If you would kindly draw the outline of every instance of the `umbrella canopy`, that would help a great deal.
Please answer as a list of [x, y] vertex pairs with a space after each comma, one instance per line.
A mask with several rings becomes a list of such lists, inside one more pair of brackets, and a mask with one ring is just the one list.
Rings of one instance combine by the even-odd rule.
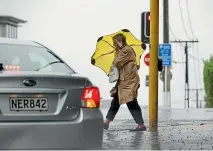
[[124, 29], [115, 33], [98, 38], [95, 51], [91, 58], [91, 64], [98, 67], [104, 71], [107, 75], [109, 75], [110, 69], [115, 58], [117, 52], [116, 52], [114, 47], [113, 44], [113, 37], [118, 34], [123, 34], [126, 38], [127, 45], [131, 46], [135, 52], [136, 56], [136, 61], [138, 66], [140, 66], [140, 59], [143, 53], [146, 48], [146, 45], [139, 40], [134, 37], [131, 32], [127, 29]]

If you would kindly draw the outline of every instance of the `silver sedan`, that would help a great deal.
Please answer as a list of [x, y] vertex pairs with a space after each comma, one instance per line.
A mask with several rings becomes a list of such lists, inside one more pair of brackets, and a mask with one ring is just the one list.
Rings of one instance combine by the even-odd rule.
[[88, 78], [80, 76], [74, 71], [60, 58], [53, 52], [44, 46], [36, 42], [13, 39], [0, 38], [0, 135], [0, 149], [78, 149], [101, 149], [103, 138], [103, 116], [100, 110], [100, 95], [98, 87], [93, 85]]

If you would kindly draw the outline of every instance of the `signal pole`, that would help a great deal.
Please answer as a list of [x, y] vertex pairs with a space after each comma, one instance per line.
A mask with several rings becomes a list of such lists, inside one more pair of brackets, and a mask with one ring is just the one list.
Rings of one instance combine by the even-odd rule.
[[[163, 74], [164, 72], [163, 87], [163, 106], [169, 108], [171, 108], [171, 97], [170, 86], [171, 80], [168, 75], [169, 72], [170, 74], [170, 67], [166, 67], [168, 66], [164, 67], [164, 71]], [[164, 44], [169, 43], [169, 2], [168, 0], [164, 0], [163, 3], [163, 42], [166, 43]]]
[[189, 86], [189, 76], [188, 71], [189, 73], [188, 64], [188, 43], [198, 43], [198, 40], [185, 41], [179, 40], [174, 40], [176, 41], [171, 41], [171, 43], [185, 43], [185, 57], [186, 55], [185, 62], [185, 103], [184, 105], [186, 109], [186, 100], [187, 102], [187, 106], [189, 109], [190, 104], [189, 103], [189, 89], [190, 91]]
[[157, 131], [158, 129], [158, 55], [159, 37], [159, 0], [150, 0], [150, 19], [151, 27], [150, 41], [151, 45], [150, 56], [150, 61], [149, 74], [150, 78], [149, 93], [149, 130], [152, 131]]

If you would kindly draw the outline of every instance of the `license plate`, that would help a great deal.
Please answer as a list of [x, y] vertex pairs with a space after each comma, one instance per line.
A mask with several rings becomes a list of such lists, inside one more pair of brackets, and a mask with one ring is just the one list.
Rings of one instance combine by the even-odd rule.
[[48, 110], [48, 102], [47, 98], [9, 98], [10, 106], [10, 110], [15, 111], [43, 111]]

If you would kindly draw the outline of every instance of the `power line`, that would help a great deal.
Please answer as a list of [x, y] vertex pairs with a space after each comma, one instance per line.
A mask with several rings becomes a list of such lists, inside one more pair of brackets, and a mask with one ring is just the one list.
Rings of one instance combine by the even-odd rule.
[[[184, 53], [185, 52], [181, 51], [181, 58], [183, 62], [184, 60]], [[183, 68], [185, 71], [185, 67], [183, 63]], [[180, 46], [179, 46], [180, 48], [182, 47]], [[181, 44], [183, 45], [182, 42]]]
[[[203, 87], [200, 73], [200, 59], [198, 46], [197, 44], [197, 48], [195, 51], [195, 47], [192, 47], [193, 52], [196, 56], [196, 57], [187, 53], [186, 55], [192, 58], [193, 60], [193, 66], [194, 70], [193, 70], [195, 78], [195, 87]], [[175, 34], [172, 30], [171, 26], [169, 26], [169, 30], [170, 32], [173, 36], [174, 37], [180, 41], [178, 43], [186, 48], [188, 42], [190, 43], [199, 42], [197, 41], [181, 41]], [[193, 37], [195, 37], [195, 35], [192, 26], [191, 18], [190, 13], [188, 1], [186, 0], [186, 5], [187, 9], [188, 19], [190, 30]], [[183, 14], [181, 5], [181, 1], [179, 0], [179, 8], [182, 21], [183, 28], [186, 36], [188, 38], [189, 36], [186, 27], [186, 23], [185, 25]], [[188, 100], [188, 108], [189, 106], [189, 91], [187, 88], [189, 89], [189, 85], [190, 84], [188, 84], [186, 89], [188, 92], [187, 96], [188, 98], [184, 98], [187, 100]], [[183, 53], [181, 53], [182, 61], [183, 63]], [[188, 64], [185, 70], [188, 70]], [[186, 42], [186, 46], [182, 43]], [[184, 66], [183, 64], [183, 68], [184, 70]], [[189, 74], [187, 73], [185, 74], [187, 74], [186, 76]], [[197, 63], [195, 62], [196, 60], [197, 62]], [[187, 60], [186, 62], [188, 62]], [[198, 70], [197, 68], [198, 66]], [[185, 96], [186, 97], [186, 93]]]
[[177, 40], [181, 39], [177, 37], [173, 31], [171, 27], [172, 26], [169, 26], [169, 30], [172, 35], [173, 35], [174, 39], [179, 39]]
[[[198, 85], [198, 79], [197, 75], [196, 64], [195, 59], [193, 59], [193, 66], [194, 70], [193, 70], [195, 78], [195, 86], [197, 89]], [[192, 50], [194, 50], [193, 44], [192, 46]]]
[[181, 16], [183, 27], [184, 30], [187, 37], [188, 38], [189, 38], [185, 25], [182, 12], [181, 4], [180, 0], [179, 1], [179, 8]]
[[[199, 85], [200, 83], [199, 87], [203, 86], [202, 85], [202, 82], [200, 72], [200, 59], [199, 55], [200, 57], [199, 53], [198, 44], [197, 45], [196, 51], [197, 55], [197, 58], [196, 59], [198, 63], [198, 71]], [[195, 37], [194, 32], [192, 26], [190, 14], [188, 0], [186, 0], [186, 4], [188, 17], [189, 24], [191, 32], [193, 37]], [[195, 57], [192, 58], [195, 59]], [[193, 49], [194, 51], [194, 46]]]
[[[180, 38], [176, 36], [176, 34], [173, 31], [169, 23], [169, 31], [173, 36], [174, 39], [177, 39], [180, 40]], [[162, 6], [164, 6], [164, 3], [163, 0], [160, 1], [162, 2]], [[162, 16], [159, 17], [161, 18]], [[168, 14], [169, 15], [169, 14]], [[170, 17], [170, 16], [169, 16]]]
[[188, 16], [189, 24], [190, 28], [193, 38], [195, 38], [195, 37], [192, 27], [191, 19], [189, 9], [188, 0], [186, 0], [186, 4]]
[[[188, 71], [189, 73], [188, 66], [188, 43], [198, 43], [198, 40], [180, 40], [182, 41], [178, 40], [174, 40], [176, 41], [170, 41], [173, 43], [185, 43], [185, 54], [186, 58], [185, 63], [186, 63], [185, 68], [186, 72], [185, 70], [185, 102], [187, 99], [187, 104], [189, 109], [190, 104], [189, 106], [189, 88], [190, 90], [189, 85], [189, 76]], [[186, 101], [185, 104], [186, 106]]]
[[[198, 65], [199, 69], [198, 67], [199, 80], [200, 86], [203, 90], [203, 83], [201, 77], [201, 73], [200, 66], [201, 68], [200, 62], [200, 58], [198, 58]], [[196, 46], [196, 50], [198, 57], [200, 56], [199, 53], [198, 43]]]
[[202, 73], [200, 68], [201, 66], [200, 62], [201, 60], [199, 56], [200, 56], [199, 53], [198, 48], [198, 44], [196, 44], [196, 48], [192, 47], [194, 52], [196, 51], [198, 57], [193, 56], [195, 55], [189, 54], [188, 54], [190, 58], [194, 60], [195, 61], [196, 60], [198, 64], [197, 67], [198, 68], [197, 71], [198, 75], [198, 79], [196, 80], [200, 81], [197, 83], [199, 83], [199, 87], [203, 87], [203, 81], [202, 83], [201, 73]]
[[201, 66], [200, 62], [201, 60], [199, 56], [200, 56], [199, 53], [198, 48], [198, 44], [196, 44], [196, 48], [192, 47], [193, 48], [193, 52], [197, 53], [197, 55], [198, 57], [193, 56], [195, 55], [189, 54], [188, 54], [191, 59], [193, 59], [194, 65], [195, 65], [195, 59], [197, 61], [197, 65], [196, 66], [197, 66], [196, 71], [197, 69], [196, 78], [199, 84], [199, 87], [203, 87], [203, 81], [202, 83], [201, 73], [202, 73], [200, 68]]
[[175, 100], [177, 101], [172, 101], [172, 104], [176, 104], [181, 103], [184, 101], [182, 100]]
[[190, 54], [189, 53], [189, 57], [194, 60], [200, 60], [198, 58]]

